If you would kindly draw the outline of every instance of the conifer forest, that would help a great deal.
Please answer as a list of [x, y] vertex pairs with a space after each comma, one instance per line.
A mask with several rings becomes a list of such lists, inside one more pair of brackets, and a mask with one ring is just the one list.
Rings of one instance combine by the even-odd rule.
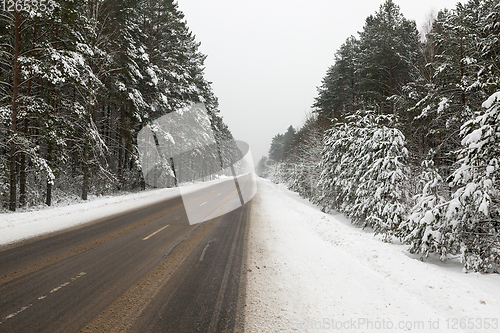
[[299, 193], [326, 211], [336, 210], [345, 213], [355, 225], [368, 228], [388, 241], [396, 240], [408, 245], [411, 252], [424, 258], [434, 254], [442, 259], [461, 258], [465, 271], [500, 272], [500, 7], [498, 0], [471, 0], [458, 3], [455, 8], [440, 11], [429, 20], [421, 33], [414, 22], [405, 18], [396, 4], [387, 0], [376, 13], [366, 18], [364, 26], [357, 36], [349, 36], [335, 54], [334, 61], [324, 77], [310, 115], [300, 128], [289, 127], [287, 131], [274, 137], [269, 152], [269, 159], [259, 161], [258, 173]]
[[[232, 141], [232, 135], [220, 116], [217, 99], [214, 95], [210, 83], [204, 77], [204, 63], [206, 56], [199, 51], [199, 44], [174, 0], [46, 0], [35, 1], [3, 1], [0, 13], [0, 209], [14, 211], [19, 208], [42, 205], [68, 200], [86, 200], [91, 195], [103, 195], [120, 191], [137, 191], [146, 187], [141, 168], [137, 146], [137, 135], [141, 128], [164, 115], [195, 103], [203, 103], [209, 116], [211, 129], [217, 141]], [[189, 172], [195, 180], [209, 174], [206, 164], [198, 163]]]

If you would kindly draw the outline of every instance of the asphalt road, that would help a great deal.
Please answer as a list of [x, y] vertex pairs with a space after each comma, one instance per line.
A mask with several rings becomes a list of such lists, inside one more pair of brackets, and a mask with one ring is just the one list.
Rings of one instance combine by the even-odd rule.
[[[245, 240], [251, 201], [238, 208], [240, 197], [232, 179], [194, 193], [175, 198], [122, 215], [118, 215], [10, 248], [0, 248], [0, 332], [191, 332], [241, 332], [243, 325], [242, 309], [245, 287]], [[244, 192], [251, 188], [253, 183], [249, 176], [239, 177], [239, 185]]]

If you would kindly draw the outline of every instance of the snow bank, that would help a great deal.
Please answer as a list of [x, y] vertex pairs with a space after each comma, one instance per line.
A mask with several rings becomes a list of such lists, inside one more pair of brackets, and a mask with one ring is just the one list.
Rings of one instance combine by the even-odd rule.
[[371, 234], [353, 226], [341, 215], [325, 214], [292, 192], [264, 180], [258, 180], [259, 190], [253, 202], [248, 254], [248, 272], [246, 310], [246, 332], [312, 332], [321, 331], [360, 332], [401, 332], [406, 331], [429, 332], [500, 332], [500, 275], [463, 274], [459, 263], [422, 262], [408, 254], [404, 246], [384, 243]]

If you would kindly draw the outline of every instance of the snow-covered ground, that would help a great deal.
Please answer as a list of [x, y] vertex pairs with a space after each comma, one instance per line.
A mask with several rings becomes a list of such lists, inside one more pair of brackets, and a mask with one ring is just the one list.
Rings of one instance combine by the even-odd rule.
[[320, 332], [324, 331], [351, 332], [500, 332], [500, 275], [464, 274], [458, 262], [443, 263], [428, 258], [423, 262], [406, 251], [405, 246], [385, 243], [374, 237], [371, 233], [352, 226], [344, 216], [324, 213], [294, 193], [260, 178], [258, 192], [253, 202], [248, 254], [248, 272], [246, 310], [246, 332]]
[[[117, 214], [136, 209], [142, 206], [149, 205], [180, 195], [180, 188], [168, 188], [145, 191], [133, 194], [114, 196], [96, 197], [86, 202], [63, 206], [64, 207], [46, 207], [40, 210], [0, 214], [0, 245], [8, 244], [29, 238], [76, 226]], [[225, 176], [219, 179], [207, 182], [194, 184], [183, 184], [182, 195], [186, 194], [227, 179]]]

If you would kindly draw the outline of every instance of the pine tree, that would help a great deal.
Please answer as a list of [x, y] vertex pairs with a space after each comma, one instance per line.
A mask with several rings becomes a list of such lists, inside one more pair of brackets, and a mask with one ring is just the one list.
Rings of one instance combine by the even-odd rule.
[[419, 36], [415, 22], [405, 19], [397, 5], [391, 0], [387, 0], [380, 8], [376, 14], [368, 17], [364, 27], [360, 33], [359, 48], [359, 60], [358, 73], [360, 80], [361, 99], [365, 102], [367, 107], [376, 108], [384, 113], [395, 113], [394, 103], [390, 98], [401, 93], [401, 88], [416, 76], [414, 64], [418, 56], [419, 42]]
[[406, 164], [409, 153], [405, 147], [405, 139], [402, 133], [398, 129], [387, 127], [393, 120], [385, 117], [375, 117], [369, 127], [358, 129], [358, 135], [365, 139], [357, 154], [361, 159], [359, 185], [356, 191], [354, 203], [347, 208], [354, 221], [373, 228], [376, 234], [382, 233], [388, 241], [390, 235], [396, 234], [397, 229], [405, 216], [407, 210], [406, 205], [408, 193], [406, 188], [408, 173]]
[[358, 41], [351, 35], [335, 54], [335, 61], [334, 65], [330, 67], [325, 76], [320, 87], [318, 88], [318, 97], [316, 97], [313, 107], [317, 112], [335, 119], [341, 120], [350, 114], [354, 114], [359, 104], [359, 76], [357, 72], [358, 65]]
[[[444, 260], [448, 252], [447, 235], [450, 229], [445, 219], [447, 204], [447, 200], [439, 193], [444, 182], [435, 167], [432, 159], [422, 161], [422, 172], [419, 178], [420, 181], [421, 193], [415, 196], [416, 203], [411, 210], [408, 217], [400, 226], [398, 232], [403, 238], [404, 243], [410, 245], [409, 252], [422, 254], [423, 256], [427, 256], [431, 253], [439, 253]], [[433, 153], [432, 151], [428, 154], [432, 157]]]
[[[7, 43], [2, 46], [12, 44], [13, 53], [6, 52], [1, 54], [7, 59], [11, 61], [12, 67], [6, 68], [7, 80], [13, 88], [2, 100], [9, 103], [10, 121], [10, 200], [9, 209], [16, 210], [18, 180], [20, 185], [20, 204], [26, 204], [27, 188], [27, 169], [30, 163], [37, 170], [35, 174], [43, 174], [46, 182], [45, 202], [50, 205], [54, 178], [55, 159], [65, 159], [61, 149], [66, 127], [62, 124], [64, 108], [72, 109], [65, 98], [64, 90], [78, 82], [82, 68], [80, 53], [75, 48], [74, 40], [68, 36], [67, 22], [71, 19], [69, 4], [62, 2], [47, 11], [28, 12], [24, 11], [7, 12], [2, 18], [13, 33], [1, 36]], [[19, 25], [22, 20], [23, 30]], [[8, 61], [2, 64], [7, 65]]]
[[295, 129], [290, 125], [287, 130], [284, 134], [279, 134], [273, 137], [271, 145], [269, 152], [269, 157], [274, 161], [278, 162], [282, 161], [288, 152], [290, 144], [293, 140], [295, 133]]
[[[142, 127], [156, 119], [183, 106], [198, 102], [206, 103], [214, 135], [222, 141], [231, 142], [232, 136], [219, 114], [217, 99], [203, 73], [205, 56], [198, 51], [199, 44], [189, 29], [175, 1], [141, 0], [96, 0], [72, 1], [60, 0], [48, 11], [33, 11], [1, 12], [0, 17], [0, 183], [0, 199], [2, 206], [16, 209], [18, 205], [49, 204], [65, 196], [78, 194], [85, 200], [90, 193], [101, 194], [117, 190], [144, 187], [137, 150], [136, 135]], [[225, 161], [234, 160], [235, 144], [230, 144], [219, 153]], [[195, 172], [206, 175], [214, 167], [202, 162]]]
[[477, 74], [477, 79], [480, 84], [480, 88], [484, 90], [487, 96], [489, 96], [500, 89], [500, 46], [498, 42], [498, 36], [500, 32], [500, 2], [493, 0], [485, 0], [480, 3], [479, 8], [479, 22], [477, 26], [479, 29], [479, 34], [478, 47], [481, 52], [478, 58], [477, 66], [479, 70]]
[[[317, 115], [311, 115], [305, 122], [303, 126], [293, 135], [293, 138], [288, 145], [285, 157], [280, 165], [280, 178], [279, 182], [286, 184], [289, 189], [298, 193], [304, 198], [313, 199], [317, 194], [317, 185], [321, 171], [319, 167], [323, 142], [323, 136], [325, 128], [325, 119]], [[292, 133], [290, 126], [288, 133]]]
[[465, 268], [469, 270], [487, 272], [500, 272], [500, 186], [499, 182], [500, 168], [498, 157], [500, 153], [500, 92], [496, 92], [482, 105], [484, 110], [462, 126], [462, 147], [459, 152], [459, 167], [453, 174], [452, 185], [458, 186], [448, 207], [448, 216], [449, 222], [453, 227], [449, 238], [456, 239], [460, 246], [460, 251]]
[[353, 223], [366, 227], [371, 227], [377, 233], [383, 234], [386, 240], [397, 234], [397, 230], [406, 213], [407, 192], [406, 181], [408, 174], [406, 163], [408, 155], [403, 134], [395, 128], [387, 127], [392, 121], [392, 116], [375, 116], [372, 111], [365, 114], [358, 114], [348, 118], [349, 122], [337, 125], [325, 133], [325, 146], [322, 153], [322, 159], [320, 167], [323, 169], [319, 183], [322, 194], [316, 201], [325, 209], [336, 209], [347, 214], [351, 218]]
[[[344, 205], [353, 202], [355, 190], [357, 185], [356, 179], [355, 170], [350, 163], [356, 158], [356, 147], [357, 143], [354, 134], [353, 127], [348, 125], [348, 123], [338, 123], [324, 133], [324, 144], [322, 152], [322, 156], [319, 167], [322, 171], [318, 183], [319, 191], [319, 196], [315, 198], [314, 202], [320, 205], [324, 211], [332, 209], [343, 211]], [[350, 119], [358, 116], [352, 115]]]
[[463, 4], [457, 4], [456, 9], [440, 11], [425, 42], [423, 56], [428, 62], [421, 67], [419, 78], [405, 87], [410, 112], [414, 118], [410, 130], [417, 128], [418, 135], [414, 138], [420, 141], [413, 144], [420, 148], [420, 157], [424, 158], [424, 153], [430, 149], [434, 149], [436, 153], [435, 161], [440, 173], [445, 177], [449, 176], [449, 171], [454, 161], [449, 152], [457, 149], [460, 145], [457, 134], [460, 130], [460, 126], [472, 116], [473, 110], [477, 110], [482, 102], [487, 97], [485, 89], [491, 89], [492, 80], [487, 78], [488, 73], [495, 73], [485, 68], [493, 69], [491, 65], [486, 65], [484, 57], [485, 44], [485, 19], [492, 16], [488, 14], [492, 9], [491, 1], [473, 1]]
[[[319, 170], [318, 191], [309, 191], [299, 167], [308, 163], [301, 156], [315, 160], [315, 148], [295, 143], [283, 154], [283, 134], [274, 137], [270, 152], [281, 159], [271, 176], [278, 182], [283, 182], [296, 191], [308, 196], [325, 211], [334, 209], [345, 213], [355, 224], [371, 227], [387, 239], [394, 235], [410, 246], [409, 251], [425, 256], [436, 252], [444, 261], [450, 255], [461, 255], [466, 271], [499, 272], [499, 218], [498, 155], [499, 93], [500, 75], [499, 60], [500, 4], [495, 0], [472, 0], [457, 4], [454, 9], [441, 11], [431, 22], [421, 43], [414, 22], [406, 20], [392, 1], [388, 0], [381, 6], [379, 11], [368, 18], [358, 40], [351, 36], [335, 55], [335, 62], [327, 71], [313, 106], [314, 112], [332, 120], [324, 134]], [[300, 130], [295, 139], [300, 140]], [[410, 192], [417, 195], [410, 199]]]

